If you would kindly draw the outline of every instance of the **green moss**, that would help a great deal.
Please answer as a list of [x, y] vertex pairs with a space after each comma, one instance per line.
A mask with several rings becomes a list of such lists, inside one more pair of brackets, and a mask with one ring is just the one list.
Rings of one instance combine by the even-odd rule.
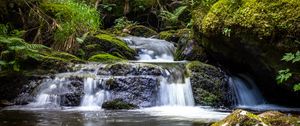
[[120, 58], [106, 53], [104, 54], [99, 54], [92, 56], [88, 59], [88, 61], [101, 62], [106, 62], [104, 63], [110, 62], [108, 63], [113, 62], [122, 61], [124, 60]]
[[99, 34], [95, 36], [101, 40], [105, 40], [103, 41], [109, 42], [114, 46], [119, 46], [116, 48], [124, 49], [122, 50], [127, 51], [131, 53], [135, 53], [135, 51], [127, 46], [127, 44], [118, 38], [115, 37], [111, 35], [105, 34]]
[[158, 34], [157, 32], [152, 29], [142, 25], [133, 25], [126, 28], [127, 29], [128, 29], [131, 35], [135, 36], [150, 37], [151, 37]]
[[[194, 17], [195, 18], [198, 29], [202, 29], [205, 34], [221, 34], [228, 29], [235, 33], [244, 32], [251, 32], [258, 35], [260, 37], [265, 37], [272, 36], [275, 31], [285, 31], [288, 35], [292, 35], [299, 34], [300, 30], [300, 25], [298, 25], [300, 18], [300, 1], [294, 0], [275, 0], [277, 1], [269, 0], [220, 0], [214, 4], [206, 15], [203, 19], [198, 18], [196, 13]], [[236, 26], [242, 27], [242, 29], [236, 29]]]
[[208, 69], [212, 69], [216, 70], [217, 68], [211, 65], [203, 63], [199, 61], [193, 61], [189, 63], [186, 65], [187, 71], [188, 69], [188, 73], [190, 76], [192, 72], [205, 73]]
[[108, 53], [115, 56], [126, 59], [135, 59], [136, 51], [127, 46], [127, 44], [123, 41], [113, 35], [107, 34], [99, 34], [95, 36], [90, 36], [86, 39], [81, 48], [84, 50], [86, 59], [94, 55], [102, 53]]
[[159, 33], [159, 38], [162, 39], [163, 39], [168, 41], [172, 39], [173, 35], [175, 32], [175, 30], [171, 30], [169, 31], [163, 31]]
[[260, 125], [279, 126], [283, 126], [300, 125], [296, 123], [299, 121], [299, 118], [288, 116], [279, 112], [274, 111], [270, 111], [262, 113], [263, 114], [257, 115], [253, 114], [253, 113], [242, 110], [235, 110], [235, 111], [224, 119], [218, 122], [213, 124], [212, 126], [216, 126], [229, 125], [229, 126], [234, 125], [240, 125], [247, 126]]
[[114, 110], [121, 109], [132, 109], [137, 108], [137, 106], [133, 104], [129, 103], [126, 102], [121, 99], [117, 99], [103, 103], [102, 107], [106, 109]]

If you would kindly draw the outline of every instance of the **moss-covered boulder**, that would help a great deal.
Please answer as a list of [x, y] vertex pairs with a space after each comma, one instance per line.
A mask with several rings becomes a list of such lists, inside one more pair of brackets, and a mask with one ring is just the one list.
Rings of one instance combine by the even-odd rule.
[[[257, 80], [259, 88], [264, 89], [264, 94], [270, 101], [275, 102], [289, 103], [295, 105], [300, 103], [292, 99], [299, 97], [299, 94], [295, 95], [288, 86], [279, 87], [275, 81], [276, 75], [279, 70], [288, 68], [292, 69], [296, 72], [299, 72], [300, 68], [300, 64], [290, 64], [284, 63], [281, 59], [284, 53], [297, 51], [300, 47], [299, 41], [300, 31], [300, 2], [297, 0], [278, 0], [274, 1], [270, 0], [219, 0], [204, 9], [201, 5], [193, 11], [194, 29], [194, 34], [201, 46], [203, 46], [212, 58], [235, 72], [244, 72], [252, 74]], [[299, 83], [299, 77], [295, 77], [294, 81]], [[276, 94], [272, 92], [280, 92]]]
[[135, 59], [136, 51], [128, 47], [126, 43], [118, 38], [115, 37], [115, 36], [107, 34], [99, 34], [97, 35], [88, 37], [85, 41], [81, 46], [81, 48], [84, 53], [84, 57], [88, 58], [94, 55], [100, 54], [103, 53], [108, 53], [117, 57], [125, 59]]
[[132, 109], [137, 108], [137, 106], [133, 104], [129, 103], [126, 102], [121, 99], [116, 99], [109, 101], [105, 102], [102, 104], [102, 108], [111, 110], [126, 109]]
[[207, 58], [204, 48], [200, 46], [198, 42], [194, 39], [192, 32], [190, 29], [178, 29], [180, 30], [175, 30], [163, 31], [159, 33], [159, 38], [162, 39], [176, 43], [177, 46], [175, 54], [175, 60], [185, 60], [194, 61], [196, 60], [201, 61], [205, 61]]
[[230, 101], [226, 98], [229, 98], [229, 90], [226, 83], [227, 83], [227, 79], [226, 75], [223, 71], [218, 68], [211, 65], [205, 64], [198, 61], [193, 61], [195, 62], [188, 63], [186, 66], [189, 77], [190, 76], [192, 88], [193, 93], [195, 102], [200, 105], [221, 106], [225, 106], [230, 105]]
[[234, 125], [249, 126], [259, 125], [264, 126], [295, 126], [299, 125], [298, 121], [300, 120], [299, 118], [288, 116], [279, 112], [274, 112], [272, 111], [263, 113], [259, 115], [256, 115], [250, 112], [238, 109], [239, 110], [236, 110], [231, 114], [224, 119], [220, 121], [213, 124], [211, 125], [214, 126], [232, 126]]
[[152, 37], [158, 35], [158, 33], [150, 28], [147, 27], [142, 25], [135, 25], [128, 27], [125, 29], [129, 31], [126, 31], [131, 35], [135, 36], [146, 37]]
[[124, 59], [114, 56], [110, 54], [105, 53], [103, 54], [99, 54], [92, 56], [88, 59], [88, 61], [99, 62], [106, 63], [110, 63], [119, 61], [123, 61]]

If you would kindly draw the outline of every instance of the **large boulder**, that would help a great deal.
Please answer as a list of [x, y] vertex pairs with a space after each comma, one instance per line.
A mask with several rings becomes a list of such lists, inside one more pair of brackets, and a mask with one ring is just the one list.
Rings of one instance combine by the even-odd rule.
[[230, 100], [228, 99], [230, 95], [229, 89], [227, 83], [228, 78], [224, 72], [218, 68], [211, 65], [206, 64], [196, 61], [189, 63], [186, 67], [191, 80], [192, 89], [194, 97], [195, 102], [200, 105], [219, 106], [226, 106], [230, 105]]
[[273, 111], [266, 112], [258, 115], [256, 115], [250, 112], [238, 109], [239, 110], [236, 110], [231, 114], [224, 119], [220, 121], [213, 124], [211, 125], [214, 126], [231, 126], [235, 125], [250, 126], [258, 125], [265, 126], [295, 126], [299, 125], [299, 122], [300, 118], [292, 117], [294, 116], [289, 116], [279, 112]]
[[[209, 6], [210, 7], [202, 7], [201, 5], [193, 11], [194, 29], [195, 36], [197, 40], [206, 50], [214, 61], [218, 61], [225, 66], [235, 72], [248, 73], [252, 74], [259, 83], [258, 87], [262, 89], [264, 94], [270, 101], [275, 102], [289, 103], [293, 105], [300, 105], [299, 100], [293, 100], [300, 96], [292, 92], [288, 85], [280, 87], [276, 84], [275, 78], [279, 70], [288, 68], [292, 69], [296, 72], [299, 72], [300, 68], [300, 64], [287, 64], [280, 60], [285, 52], [294, 52], [299, 50], [300, 32], [300, 13], [300, 2], [295, 0], [288, 1], [286, 0], [278, 0], [274, 1], [266, 0], [259, 0], [261, 1], [251, 0], [244, 1], [238, 0], [219, 0]], [[296, 74], [293, 82], [299, 82], [299, 78]], [[272, 92], [279, 92], [275, 94]]]
[[90, 36], [86, 38], [85, 42], [81, 45], [81, 51], [78, 52], [78, 55], [82, 55], [87, 59], [93, 56], [94, 55], [106, 53], [108, 53], [117, 57], [124, 59], [128, 59], [132, 60], [135, 59], [136, 52], [128, 46], [125, 42], [120, 39], [115, 37], [115, 36], [107, 34], [99, 34], [95, 36]]

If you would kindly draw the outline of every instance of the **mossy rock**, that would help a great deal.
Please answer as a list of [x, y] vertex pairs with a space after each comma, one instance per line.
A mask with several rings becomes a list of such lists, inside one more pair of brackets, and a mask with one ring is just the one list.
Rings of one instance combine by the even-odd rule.
[[105, 53], [103, 54], [99, 54], [92, 56], [87, 60], [89, 61], [98, 62], [107, 63], [111, 63], [120, 61], [124, 61], [124, 59], [114, 56], [110, 54]]
[[123, 41], [113, 35], [107, 34], [99, 34], [97, 35], [88, 37], [85, 41], [84, 44], [81, 45], [81, 49], [85, 52], [85, 57], [88, 57], [86, 58], [102, 53], [108, 53], [117, 57], [131, 60], [135, 59], [136, 52], [132, 49]]
[[221, 126], [225, 125], [232, 126], [237, 125], [248, 126], [261, 125], [266, 126], [270, 125], [269, 123], [263, 120], [258, 116], [252, 113], [242, 110], [238, 109], [240, 110], [236, 110], [231, 114], [224, 119], [220, 121], [213, 124], [212, 126]]
[[[300, 32], [300, 1], [296, 0], [221, 0], [218, 1], [205, 9], [200, 6], [193, 11], [194, 29], [194, 36], [201, 46], [205, 48], [210, 57], [232, 71], [242, 73], [250, 73], [255, 79], [259, 88], [264, 91], [264, 96], [272, 102], [279, 102], [294, 105], [300, 105], [300, 101], [292, 100], [299, 97], [299, 93], [294, 92], [291, 84], [299, 82], [299, 75], [295, 75], [288, 83], [280, 86], [276, 84], [276, 77], [279, 70], [290, 68], [293, 72], [298, 73], [300, 72], [300, 65], [296, 63], [287, 63], [281, 60], [283, 55], [288, 52], [295, 52], [299, 50]], [[279, 92], [275, 94], [272, 92]]]
[[194, 99], [196, 103], [196, 104], [200, 105], [219, 106], [229, 106], [231, 102], [227, 99], [230, 95], [229, 90], [227, 86], [227, 77], [225, 73], [226, 72], [224, 72], [218, 68], [211, 65], [202, 63], [198, 61], [193, 61], [195, 62], [191, 62], [186, 65], [187, 72], [190, 77], [191, 81], [192, 89], [194, 95]]
[[212, 126], [225, 126], [223, 125], [230, 126], [236, 125], [249, 126], [259, 125], [266, 126], [296, 126], [300, 124], [298, 122], [300, 119], [295, 117], [285, 115], [285, 114], [279, 112], [273, 111], [266, 112], [259, 115], [256, 115], [250, 112], [243, 110], [237, 109], [239, 110], [236, 110], [231, 114], [224, 119], [220, 121], [213, 124]]
[[127, 109], [132, 109], [137, 108], [137, 106], [133, 104], [129, 103], [126, 102], [121, 99], [116, 99], [114, 100], [105, 102], [102, 104], [102, 108], [112, 110]]
[[158, 35], [158, 33], [150, 28], [147, 27], [142, 25], [134, 25], [126, 28], [128, 31], [130, 35], [144, 37], [150, 37]]

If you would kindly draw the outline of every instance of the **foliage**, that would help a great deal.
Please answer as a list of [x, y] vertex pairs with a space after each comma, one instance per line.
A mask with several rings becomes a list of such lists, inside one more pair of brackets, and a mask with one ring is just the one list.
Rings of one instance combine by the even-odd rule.
[[121, 17], [117, 19], [116, 19], [114, 23], [115, 23], [115, 24], [114, 28], [118, 30], [123, 30], [124, 28], [132, 26], [138, 24], [135, 22], [130, 21], [125, 17]]
[[179, 23], [180, 22], [179, 17], [182, 13], [183, 15], [183, 12], [186, 10], [187, 6], [183, 6], [179, 7], [175, 10], [172, 12], [167, 11], [165, 10], [161, 10], [161, 12], [159, 16], [164, 20], [173, 25], [175, 25]]
[[[31, 11], [30, 10], [29, 16], [31, 16], [31, 20], [36, 20], [38, 23], [38, 30], [34, 39], [33, 42], [47, 44], [45, 43], [50, 43], [44, 40], [46, 38], [52, 38], [51, 46], [55, 49], [61, 51], [66, 51], [71, 52], [74, 50], [76, 50], [80, 42], [82, 42], [79, 38], [83, 36], [87, 33], [93, 33], [97, 31], [101, 25], [101, 20], [99, 14], [96, 9], [93, 8], [82, 2], [79, 2], [75, 0], [44, 0], [37, 6], [32, 5]], [[36, 38], [40, 38], [39, 40]]]
[[41, 50], [49, 49], [46, 46], [38, 44], [32, 44], [26, 43], [23, 39], [16, 37], [8, 37], [0, 36], [0, 47], [2, 51], [1, 50], [0, 62], [1, 70], [5, 70], [20, 71], [21, 65], [22, 62], [29, 59], [32, 59], [37, 61], [42, 59], [43, 55], [42, 53], [41, 55]]
[[[281, 70], [279, 71], [276, 79], [278, 84], [281, 84], [289, 80], [293, 75], [293, 73], [289, 70], [291, 69], [284, 69], [286, 70]], [[286, 53], [283, 57], [282, 59], [283, 61], [295, 63], [300, 61], [300, 51], [295, 52], [297, 53]], [[300, 89], [300, 83], [296, 84], [294, 84], [294, 88], [293, 86], [294, 91], [299, 91]]]
[[120, 61], [124, 60], [120, 58], [109, 54], [107, 53], [103, 54], [98, 54], [93, 56], [88, 59], [89, 61], [100, 62], [110, 63], [113, 62]]
[[289, 35], [295, 36], [299, 35], [299, 27], [298, 23], [300, 18], [300, 13], [298, 13], [300, 10], [300, 1], [294, 0], [278, 0], [274, 1], [266, 0], [219, 0], [210, 8], [208, 13], [204, 14], [206, 16], [202, 18], [195, 14], [203, 12], [200, 8], [194, 11], [194, 19], [198, 27], [202, 29], [205, 34], [215, 34], [222, 33], [223, 28], [229, 28], [234, 26], [235, 28], [233, 32], [250, 32], [258, 35], [260, 38], [265, 37], [269, 37], [278, 32], [283, 32], [282, 36]]

